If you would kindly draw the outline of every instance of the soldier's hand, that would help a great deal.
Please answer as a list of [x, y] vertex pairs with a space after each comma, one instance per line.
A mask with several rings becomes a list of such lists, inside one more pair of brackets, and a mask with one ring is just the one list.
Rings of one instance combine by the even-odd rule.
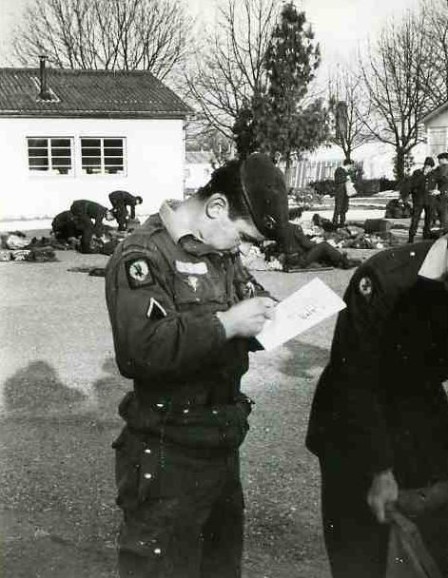
[[387, 522], [387, 511], [397, 502], [399, 490], [394, 476], [391, 470], [386, 470], [375, 475], [369, 490], [367, 498], [367, 502], [378, 522], [383, 523]]
[[275, 301], [267, 297], [257, 297], [245, 300], [233, 306], [228, 311], [216, 313], [223, 325], [228, 339], [235, 337], [252, 337], [258, 334], [262, 329], [267, 319], [272, 319], [274, 315]]

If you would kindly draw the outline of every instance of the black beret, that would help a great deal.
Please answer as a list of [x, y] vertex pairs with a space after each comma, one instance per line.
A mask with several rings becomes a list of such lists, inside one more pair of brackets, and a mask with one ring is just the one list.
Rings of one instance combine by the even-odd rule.
[[240, 165], [240, 178], [244, 197], [256, 227], [265, 237], [281, 241], [289, 219], [288, 210], [288, 193], [283, 173], [273, 162], [267, 154], [259, 153], [251, 153]]
[[439, 159], [447, 159], [448, 161], [448, 152], [444, 152], [440, 153], [437, 157]]
[[435, 162], [433, 158], [431, 157], [426, 157], [425, 161], [424, 162], [424, 166], [434, 167], [435, 166]]

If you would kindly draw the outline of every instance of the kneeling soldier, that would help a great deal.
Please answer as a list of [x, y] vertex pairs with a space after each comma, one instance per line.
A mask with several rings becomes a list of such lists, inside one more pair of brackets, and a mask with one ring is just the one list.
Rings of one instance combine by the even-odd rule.
[[209, 183], [194, 196], [178, 204], [164, 203], [159, 212], [122, 242], [111, 259], [106, 273], [106, 292], [118, 366], [124, 376], [134, 380], [134, 390], [125, 396], [118, 411], [127, 424], [115, 444], [118, 503], [125, 514], [119, 537], [119, 568], [121, 577], [160, 578], [236, 578], [240, 576], [243, 533], [243, 497], [240, 479], [238, 449], [247, 432], [251, 402], [240, 390], [240, 380], [248, 368], [248, 351], [256, 349], [254, 337], [272, 315], [274, 302], [241, 266], [237, 252], [240, 241], [279, 237], [288, 219], [287, 194], [282, 174], [266, 155], [255, 153], [242, 162], [232, 161], [215, 171]]

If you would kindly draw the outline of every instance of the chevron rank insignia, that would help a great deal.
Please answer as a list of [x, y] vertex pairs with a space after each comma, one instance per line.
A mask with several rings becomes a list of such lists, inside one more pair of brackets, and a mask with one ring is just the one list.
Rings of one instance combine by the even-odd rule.
[[166, 310], [164, 308], [157, 300], [151, 297], [149, 305], [147, 312], [147, 318], [156, 321], [162, 319], [167, 316]]
[[131, 289], [136, 289], [141, 287], [153, 285], [154, 281], [151, 271], [149, 261], [143, 257], [139, 257], [137, 258], [129, 259], [125, 264], [126, 273], [128, 282]]

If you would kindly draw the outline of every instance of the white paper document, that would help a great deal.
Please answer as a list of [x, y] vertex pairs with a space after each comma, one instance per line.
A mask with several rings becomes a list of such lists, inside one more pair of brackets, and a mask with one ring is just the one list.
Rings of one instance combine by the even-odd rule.
[[313, 326], [344, 309], [347, 305], [337, 294], [318, 278], [316, 278], [289, 296], [275, 307], [275, 318], [266, 322], [262, 331], [255, 337], [266, 350], [271, 350], [293, 338]]

